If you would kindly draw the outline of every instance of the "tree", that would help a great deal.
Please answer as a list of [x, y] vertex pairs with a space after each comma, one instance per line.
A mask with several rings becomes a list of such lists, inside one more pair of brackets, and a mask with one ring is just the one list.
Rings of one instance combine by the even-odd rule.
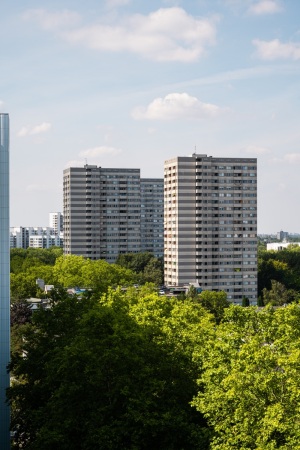
[[299, 405], [300, 379], [300, 331], [299, 327], [300, 310], [298, 305], [290, 305], [285, 308], [274, 309], [269, 307], [259, 310], [254, 307], [244, 308], [233, 305], [225, 311], [224, 321], [215, 329], [215, 333], [208, 338], [204, 346], [195, 353], [195, 360], [199, 359], [199, 370], [202, 374], [199, 380], [200, 391], [192, 404], [206, 416], [214, 431], [214, 436], [211, 443], [211, 450], [254, 449], [274, 450], [272, 449], [298, 449], [300, 440]]
[[274, 306], [281, 306], [288, 303], [292, 302], [294, 299], [296, 294], [293, 291], [287, 290], [285, 286], [277, 281], [273, 280], [271, 280], [271, 290], [263, 289], [263, 301], [265, 305], [270, 304]]
[[157, 258], [150, 252], [142, 252], [138, 253], [134, 253], [120, 254], [116, 260], [116, 264], [123, 267], [131, 270], [139, 275], [138, 279], [140, 283], [149, 282], [153, 282], [158, 286], [162, 284], [164, 275], [163, 272], [163, 262], [162, 258]]
[[249, 298], [248, 298], [244, 296], [243, 295], [242, 301], [242, 305], [243, 307], [247, 307], [251, 305], [250, 304]]
[[202, 346], [205, 339], [204, 329], [212, 333], [213, 327], [210, 315], [198, 304], [188, 301], [183, 304], [176, 299], [161, 298], [148, 287], [139, 292], [132, 288], [126, 292], [111, 289], [97, 300], [92, 296], [80, 299], [64, 297], [53, 302], [52, 309], [35, 311], [31, 323], [22, 327], [23, 341], [22, 354], [14, 352], [10, 367], [15, 381], [7, 393], [12, 407], [12, 428], [17, 430], [16, 445], [32, 450], [57, 448], [62, 449], [147, 449], [162, 448], [167, 450], [208, 449], [208, 434], [205, 420], [202, 415], [190, 406], [190, 402], [197, 391], [196, 376], [197, 365], [191, 360], [195, 342]]
[[21, 300], [22, 301], [18, 301], [14, 302], [11, 306], [10, 313], [10, 323], [11, 327], [15, 326], [16, 325], [22, 325], [27, 323], [30, 322], [32, 315], [32, 310], [30, 305], [27, 301]]
[[10, 279], [10, 285], [11, 295], [12, 299], [16, 300], [21, 299], [25, 299], [36, 296], [37, 288], [36, 281], [36, 277], [22, 272], [18, 274], [11, 274]]
[[202, 291], [199, 297], [200, 303], [201, 305], [213, 314], [217, 322], [220, 323], [224, 315], [225, 309], [229, 307], [231, 303], [227, 299], [227, 294], [223, 291]]
[[133, 284], [136, 280], [136, 276], [132, 271], [114, 264], [110, 264], [103, 260], [89, 260], [81, 256], [71, 255], [58, 257], [53, 268], [53, 272], [59, 284], [65, 287], [79, 287], [92, 289], [98, 293], [106, 292], [110, 286], [115, 286]]
[[271, 280], [275, 280], [285, 285], [287, 289], [293, 289], [300, 293], [300, 247], [289, 246], [288, 248], [278, 251], [271, 250], [269, 251], [260, 251], [258, 261], [258, 295], [261, 295], [264, 288], [271, 290]]
[[198, 294], [197, 290], [194, 285], [191, 285], [188, 290], [188, 291], [186, 295], [186, 297], [192, 299], [196, 299], [198, 298]]
[[161, 260], [157, 258], [152, 257], [147, 264], [144, 269], [143, 273], [143, 277], [145, 282], [152, 282], [157, 286], [159, 286], [163, 284], [163, 269]]
[[10, 265], [11, 273], [19, 274], [21, 272], [25, 272], [28, 268], [32, 268], [34, 266], [53, 266], [57, 258], [63, 254], [62, 248], [58, 247], [53, 247], [49, 249], [32, 248], [22, 249], [18, 248], [14, 248], [10, 250]]

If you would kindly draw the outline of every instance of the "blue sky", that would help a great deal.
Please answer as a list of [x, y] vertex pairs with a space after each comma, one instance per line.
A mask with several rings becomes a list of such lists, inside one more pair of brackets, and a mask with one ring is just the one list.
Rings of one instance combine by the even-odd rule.
[[193, 0], [178, 1], [98, 0], [51, 0], [37, 1], [9, 1], [1, 8], [0, 27], [1, 70], [0, 77], [0, 111], [10, 113], [11, 126], [11, 226], [48, 226], [48, 212], [62, 211], [62, 176], [64, 168], [74, 165], [94, 164], [105, 167], [125, 167], [140, 168], [142, 177], [163, 177], [163, 161], [176, 156], [185, 156], [196, 152], [218, 157], [258, 157], [258, 233], [273, 233], [279, 231], [300, 232], [299, 184], [300, 154], [300, 130], [299, 123], [300, 101], [300, 3], [296, 0]]

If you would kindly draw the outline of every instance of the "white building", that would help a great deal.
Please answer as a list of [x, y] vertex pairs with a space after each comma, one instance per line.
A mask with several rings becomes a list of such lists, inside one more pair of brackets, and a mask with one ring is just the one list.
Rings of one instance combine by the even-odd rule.
[[272, 250], [279, 251], [289, 247], [290, 245], [294, 245], [299, 246], [300, 244], [300, 242], [281, 242], [279, 243], [267, 243], [267, 250]]
[[63, 247], [63, 233], [61, 230], [58, 234], [54, 228], [46, 227], [10, 227], [10, 248], [23, 248], [25, 249], [30, 247], [33, 248], [49, 248], [55, 246], [59, 247]]
[[63, 232], [63, 214], [60, 212], [53, 212], [49, 213], [49, 227], [54, 230], [55, 233], [59, 235], [59, 234]]
[[198, 154], [187, 157], [177, 157], [165, 162], [164, 173], [165, 194], [164, 201], [165, 255], [164, 253], [165, 283], [169, 286], [180, 286], [196, 283], [204, 290], [226, 291], [228, 300], [241, 304], [243, 296], [248, 297], [251, 303], [256, 303], [257, 297], [257, 160], [252, 158], [219, 158]]

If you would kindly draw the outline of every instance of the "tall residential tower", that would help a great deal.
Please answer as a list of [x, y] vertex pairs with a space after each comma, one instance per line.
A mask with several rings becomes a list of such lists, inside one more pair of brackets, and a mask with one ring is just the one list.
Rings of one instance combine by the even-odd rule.
[[[160, 207], [162, 213], [163, 191], [158, 189], [158, 183], [162, 184], [163, 180], [156, 180], [148, 182], [140, 178], [140, 169], [103, 168], [92, 165], [86, 165], [82, 167], [74, 167], [64, 170], [63, 190], [64, 218], [64, 254], [70, 254], [81, 255], [90, 259], [104, 259], [112, 264], [116, 260], [119, 254], [132, 252], [136, 253], [146, 249], [143, 246], [145, 242], [144, 234], [149, 231], [149, 224]], [[160, 225], [160, 230], [155, 229], [155, 233], [162, 239], [163, 229], [163, 220], [161, 216], [156, 225]], [[146, 193], [152, 183], [153, 193], [150, 206], [147, 202]], [[157, 249], [152, 243], [152, 247], [147, 244], [147, 249], [155, 254]]]
[[9, 408], [6, 403], [6, 390], [9, 386], [9, 375], [7, 371], [7, 366], [10, 359], [10, 259], [9, 236], [9, 118], [8, 114], [0, 113], [0, 446], [1, 450], [8, 450], [10, 447], [10, 415]]
[[165, 190], [164, 199], [165, 255], [165, 283], [171, 286], [180, 286], [191, 283], [196, 283], [204, 290], [226, 291], [228, 300], [240, 304], [244, 295], [254, 304], [257, 299], [257, 161], [253, 158], [217, 158], [201, 154], [194, 154], [188, 157], [177, 157], [165, 162], [164, 173]]

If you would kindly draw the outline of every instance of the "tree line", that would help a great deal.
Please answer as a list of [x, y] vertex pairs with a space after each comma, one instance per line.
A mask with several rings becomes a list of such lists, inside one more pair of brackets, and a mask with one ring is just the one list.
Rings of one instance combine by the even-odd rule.
[[[299, 413], [300, 337], [297, 274], [300, 261], [300, 252], [295, 248], [280, 252], [259, 252], [259, 272], [266, 280], [259, 285], [265, 308], [232, 306], [227, 300], [225, 292], [203, 292], [199, 295], [192, 287], [184, 296], [168, 298], [157, 294], [157, 283], [145, 283], [144, 273], [149, 261], [157, 270], [159, 262], [152, 261], [153, 255], [122, 256], [118, 264], [109, 264], [104, 261], [92, 261], [76, 256], [63, 256], [60, 249], [49, 251], [13, 251], [11, 263], [12, 291], [15, 295], [11, 311], [12, 351], [10, 366], [13, 381], [7, 393], [12, 413], [11, 427], [15, 435], [12, 448], [42, 449], [127, 449], [138, 450], [158, 448], [167, 450], [300, 449]], [[34, 312], [22, 299], [42, 294], [35, 282], [36, 278], [44, 278], [47, 284], [54, 284], [48, 309], [41, 308]], [[66, 287], [79, 286], [87, 288], [80, 297], [68, 294]], [[288, 305], [280, 308], [272, 307], [284, 304]], [[287, 290], [290, 297], [284, 297]]]
[[154, 286], [147, 284], [139, 289], [132, 287], [126, 290], [108, 288], [103, 294], [89, 290], [81, 298], [67, 295], [64, 289], [53, 291], [50, 308], [38, 310], [21, 323], [13, 323], [14, 346], [10, 366], [13, 381], [7, 393], [12, 413], [11, 429], [16, 433], [12, 448], [78, 450], [161, 449], [165, 450], [300, 449], [299, 399], [300, 385], [300, 308], [296, 302], [283, 308], [268, 306], [263, 309], [230, 305], [224, 292], [205, 292], [182, 299], [159, 296]]
[[13, 301], [23, 299], [34, 297], [40, 298], [43, 294], [36, 282], [38, 278], [43, 279], [47, 285], [61, 286], [66, 288], [75, 287], [90, 288], [97, 289], [99, 293], [106, 291], [108, 287], [115, 286], [126, 286], [136, 284], [143, 284], [151, 282], [158, 286], [163, 284], [163, 263], [161, 258], [157, 258], [150, 252], [124, 254], [120, 254], [115, 264], [110, 264], [103, 260], [94, 261], [78, 256], [73, 255], [63, 256], [62, 248], [40, 249], [27, 248], [29, 249], [11, 249], [10, 259], [11, 275], [10, 279], [11, 287], [11, 297]]

